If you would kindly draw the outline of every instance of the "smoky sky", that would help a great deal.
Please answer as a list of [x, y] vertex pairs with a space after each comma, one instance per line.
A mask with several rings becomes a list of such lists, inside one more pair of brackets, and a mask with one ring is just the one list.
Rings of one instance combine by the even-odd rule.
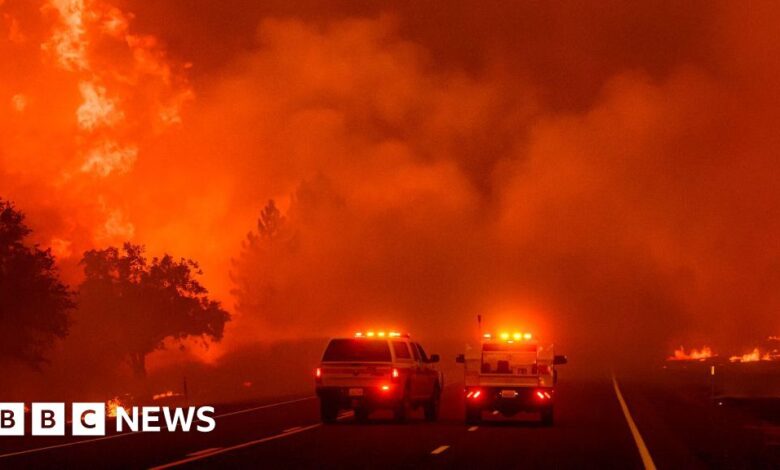
[[[265, 336], [318, 333], [334, 334], [382, 321], [427, 336], [469, 337], [478, 313], [497, 328], [502, 324], [534, 330], [549, 338], [612, 347], [669, 349], [674, 344], [705, 343], [742, 346], [776, 333], [780, 274], [777, 169], [778, 84], [774, 28], [780, 9], [771, 3], [695, 2], [180, 2], [123, 1], [115, 4], [128, 20], [127, 32], [86, 26], [86, 39], [111, 33], [115, 43], [89, 42], [90, 69], [70, 71], [52, 65], [41, 47], [57, 24], [49, 10], [7, 2], [3, 76], [4, 124], [0, 146], [0, 186], [4, 197], [15, 200], [44, 244], [59, 243], [67, 275], [79, 278], [72, 266], [81, 250], [129, 239], [146, 244], [152, 254], [166, 251], [200, 260], [208, 287], [229, 306], [234, 303], [231, 259], [240, 257], [242, 243], [268, 200], [275, 198], [296, 238], [295, 249], [261, 254], [244, 274], [275, 292], [263, 306], [238, 312], [226, 335], [224, 347]], [[80, 101], [78, 78], [105, 88], [105, 100], [124, 112], [116, 123], [104, 112], [99, 130], [72, 127]], [[112, 155], [111, 167], [84, 164], [94, 146]], [[150, 119], [175, 106], [177, 119]], [[85, 2], [105, 13], [108, 3]], [[57, 107], [40, 109], [45, 97]]]

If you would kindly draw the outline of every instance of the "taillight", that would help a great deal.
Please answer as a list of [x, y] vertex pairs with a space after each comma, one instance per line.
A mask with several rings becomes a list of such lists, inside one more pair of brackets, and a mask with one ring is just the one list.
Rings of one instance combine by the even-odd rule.
[[541, 400], [545, 401], [549, 400], [553, 397], [552, 396], [550, 392], [545, 390], [537, 390], [536, 392], [536, 396]]
[[478, 399], [481, 395], [481, 390], [477, 389], [478, 390], [471, 390], [467, 391], [466, 396], [467, 399]]
[[398, 369], [397, 368], [393, 368], [391, 372], [391, 376], [393, 380], [394, 381], [395, 381], [399, 378], [400, 374]]
[[383, 392], [388, 392], [390, 389], [391, 388], [390, 385], [383, 385], [380, 387]]
[[321, 382], [322, 376], [322, 369], [318, 367], [318, 368], [315, 369], [315, 378], [316, 382]]

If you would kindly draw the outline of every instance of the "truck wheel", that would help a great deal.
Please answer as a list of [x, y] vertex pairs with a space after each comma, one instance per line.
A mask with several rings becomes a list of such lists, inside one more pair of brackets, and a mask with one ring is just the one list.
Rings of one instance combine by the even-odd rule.
[[410, 386], [407, 382], [405, 389], [404, 395], [400, 401], [393, 410], [394, 420], [399, 423], [405, 422], [407, 418], [411, 404], [410, 399], [411, 393]]
[[364, 423], [368, 421], [369, 414], [370, 414], [369, 410], [365, 407], [359, 407], [355, 409], [354, 408], [354, 413], [355, 419], [357, 422]]
[[393, 416], [395, 421], [399, 423], [402, 423], [406, 421], [408, 413], [408, 409], [409, 407], [407, 402], [404, 400], [396, 406], [393, 412]]
[[434, 389], [433, 394], [429, 401], [424, 404], [424, 413], [426, 421], [432, 422], [438, 419], [440, 403], [440, 391], [437, 385]]
[[469, 406], [467, 406], [465, 413], [465, 420], [466, 424], [470, 425], [474, 425], [480, 423], [482, 418], [482, 412], [481, 408]]
[[335, 401], [322, 398], [320, 400], [320, 411], [321, 419], [323, 423], [332, 423], [336, 422], [338, 413], [338, 405]]
[[554, 419], [553, 406], [548, 406], [550, 407], [543, 408], [540, 413], [541, 417], [541, 421], [542, 425], [547, 426], [552, 426], [554, 423]]

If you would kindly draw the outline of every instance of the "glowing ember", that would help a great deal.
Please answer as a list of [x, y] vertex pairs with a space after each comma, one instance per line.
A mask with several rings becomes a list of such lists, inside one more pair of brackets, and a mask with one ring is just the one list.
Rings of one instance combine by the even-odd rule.
[[702, 361], [714, 357], [711, 348], [707, 346], [704, 346], [700, 349], [691, 349], [689, 353], [686, 353], [684, 347], [680, 346], [681, 347], [675, 350], [673, 356], [671, 356], [666, 360], [679, 361]]
[[106, 402], [106, 413], [108, 417], [117, 417], [117, 407], [124, 405], [118, 396], [110, 399]]
[[181, 396], [182, 395], [169, 390], [165, 392], [153, 395], [152, 398], [154, 401], [166, 398], [175, 397]]
[[733, 356], [729, 358], [730, 362], [747, 362], [768, 361], [773, 360], [769, 353], [761, 354], [759, 348], [754, 348], [752, 352], [745, 354], [741, 356]]

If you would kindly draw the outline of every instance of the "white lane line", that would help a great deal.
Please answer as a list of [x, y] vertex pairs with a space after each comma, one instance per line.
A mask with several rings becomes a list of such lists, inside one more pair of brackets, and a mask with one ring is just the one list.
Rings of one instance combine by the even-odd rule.
[[447, 450], [450, 446], [448, 445], [443, 445], [435, 449], [430, 453], [433, 455], [437, 455], [442, 453]]
[[616, 395], [628, 425], [635, 442], [645, 469], [648, 470], [656, 470], [656, 467], [649, 452], [629, 411], [618, 385], [615, 375], [613, 373], [612, 378], [613, 384]]
[[211, 448], [205, 449], [187, 454], [187, 456], [191, 457], [205, 455], [216, 451], [221, 449], [221, 447], [214, 447], [216, 448]]
[[161, 470], [177, 466], [233, 451], [289, 436], [322, 426], [321, 422], [312, 425], [306, 426], [296, 430], [259, 439], [228, 447], [223, 448], [207, 454], [190, 457], [159, 466], [153, 467], [149, 470]]
[[3, 454], [0, 455], [0, 459], [10, 457], [29, 454], [49, 450], [96, 442], [106, 440], [129, 436], [140, 434], [143, 433], [140, 431], [129, 432], [96, 438], [87, 439], [74, 442], [60, 444], [30, 449], [14, 452]]
[[300, 428], [301, 430], [301, 426], [294, 426], [296, 427], [289, 428], [282, 431], [283, 434], [299, 430]]
[[296, 403], [309, 400], [316, 398], [316, 396], [307, 396], [307, 397], [289, 400], [270, 404], [255, 407], [236, 411], [223, 414], [215, 416], [215, 418], [219, 418], [224, 417], [247, 413], [255, 411], [274, 407], [289, 404]]
[[478, 426], [472, 426], [468, 428], [468, 430], [469, 432], [473, 432], [477, 430], [478, 428]]
[[[113, 435], [81, 440], [74, 442], [65, 443], [13, 452], [4, 454], [0, 454], [0, 459], [56, 449], [63, 448], [96, 442], [124, 437], [135, 435], [142, 434], [142, 431], [132, 431]], [[215, 418], [220, 418], [274, 407], [313, 399], [316, 396], [309, 396], [307, 397], [284, 401], [236, 411], [215, 416]]]

